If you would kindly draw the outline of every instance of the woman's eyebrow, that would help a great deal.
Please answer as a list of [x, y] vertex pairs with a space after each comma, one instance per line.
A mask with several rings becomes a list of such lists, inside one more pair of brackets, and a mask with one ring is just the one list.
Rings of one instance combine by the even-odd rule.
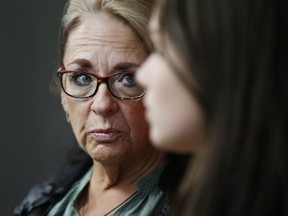
[[159, 27], [157, 22], [153, 19], [151, 19], [148, 24], [148, 32], [150, 36], [154, 36], [159, 34]]
[[114, 66], [114, 70], [121, 71], [132, 71], [137, 69], [141, 66], [140, 65], [135, 63], [129, 62], [122, 62], [118, 63], [118, 64]]
[[90, 61], [86, 59], [75, 59], [75, 60], [69, 63], [68, 65], [76, 64], [80, 66], [81, 68], [86, 69], [92, 68], [92, 65]]

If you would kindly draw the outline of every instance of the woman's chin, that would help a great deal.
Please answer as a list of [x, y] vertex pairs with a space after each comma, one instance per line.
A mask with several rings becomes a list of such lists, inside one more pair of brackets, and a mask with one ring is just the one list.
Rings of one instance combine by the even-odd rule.
[[119, 163], [121, 157], [121, 153], [117, 151], [117, 150], [113, 148], [115, 146], [110, 146], [106, 144], [98, 144], [97, 146], [90, 150], [88, 150], [88, 153], [93, 160], [94, 161], [105, 164], [110, 164]]
[[178, 139], [176, 140], [171, 139], [167, 134], [166, 136], [155, 133], [152, 132], [154, 131], [151, 131], [150, 136], [151, 142], [152, 140], [152, 145], [156, 148], [162, 151], [169, 152], [182, 153], [187, 154], [187, 152], [191, 152], [191, 146], [183, 142], [180, 142]]

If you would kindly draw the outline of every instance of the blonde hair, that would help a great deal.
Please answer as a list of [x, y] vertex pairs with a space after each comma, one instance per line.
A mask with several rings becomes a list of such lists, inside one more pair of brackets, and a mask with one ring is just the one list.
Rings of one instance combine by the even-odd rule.
[[147, 26], [150, 16], [154, 2], [154, 0], [70, 0], [68, 3], [65, 14], [64, 15], [62, 21], [63, 40], [62, 41], [61, 60], [62, 62], [65, 50], [65, 46], [68, 37], [71, 30], [78, 26], [81, 21], [80, 19], [85, 15], [91, 13], [96, 13], [103, 12], [115, 17], [119, 18], [129, 25], [136, 35], [140, 40], [147, 51], [150, 52], [152, 48], [152, 45], [148, 35]]

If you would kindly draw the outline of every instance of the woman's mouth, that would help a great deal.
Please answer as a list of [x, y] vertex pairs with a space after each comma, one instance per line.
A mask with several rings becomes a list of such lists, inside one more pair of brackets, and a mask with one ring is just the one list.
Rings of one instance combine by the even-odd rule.
[[110, 128], [108, 129], [98, 129], [94, 130], [91, 132], [90, 133], [94, 140], [98, 142], [99, 143], [111, 143], [117, 141], [117, 140], [123, 133], [123, 132], [117, 129]]

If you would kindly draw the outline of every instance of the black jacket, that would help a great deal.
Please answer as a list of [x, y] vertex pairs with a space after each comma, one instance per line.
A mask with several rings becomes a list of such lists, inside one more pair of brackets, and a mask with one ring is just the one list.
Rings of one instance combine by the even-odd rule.
[[[92, 165], [92, 159], [82, 150], [77, 146], [71, 152], [68, 162], [57, 176], [51, 180], [45, 182], [34, 186], [20, 205], [16, 206], [14, 212], [14, 216], [43, 216], [47, 215], [54, 205], [64, 197], [66, 193], [70, 190], [74, 183], [80, 179], [89, 169]], [[175, 195], [185, 170], [190, 157], [189, 155], [168, 154], [167, 163], [163, 172], [160, 178], [159, 185], [169, 196], [169, 200], [173, 200], [173, 196]], [[169, 215], [169, 206], [165, 205], [162, 209], [159, 216], [165, 216]]]
[[88, 170], [92, 165], [92, 161], [90, 157], [85, 153], [77, 146], [71, 153], [68, 163], [64, 167], [60, 173], [54, 178], [41, 184], [35, 185], [30, 191], [26, 197], [20, 205], [16, 206], [14, 213], [15, 216], [43, 216], [48, 214], [48, 213], [55, 204], [63, 198], [65, 194], [69, 191], [73, 184], [83, 176]]

